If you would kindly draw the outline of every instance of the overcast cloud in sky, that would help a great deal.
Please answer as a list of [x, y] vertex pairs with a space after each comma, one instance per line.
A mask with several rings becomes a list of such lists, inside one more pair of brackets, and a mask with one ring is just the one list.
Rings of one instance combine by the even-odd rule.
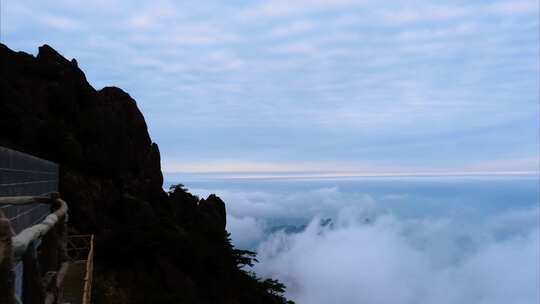
[[36, 54], [38, 45], [47, 43], [69, 58], [76, 58], [91, 84], [98, 89], [110, 85], [119, 86], [131, 94], [145, 115], [153, 140], [160, 145], [164, 171], [360, 171], [365, 172], [472, 171], [538, 171], [539, 77], [539, 5], [537, 0], [453, 1], [375, 1], [369, 0], [301, 1], [69, 1], [65, 0], [43, 1], [5, 0], [1, 4], [1, 41], [11, 48]]

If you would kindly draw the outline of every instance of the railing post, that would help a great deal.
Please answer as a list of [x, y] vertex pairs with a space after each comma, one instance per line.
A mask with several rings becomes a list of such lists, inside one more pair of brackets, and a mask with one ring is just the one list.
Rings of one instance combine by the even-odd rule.
[[86, 263], [86, 270], [83, 295], [83, 304], [90, 304], [91, 302], [91, 297], [93, 281], [93, 272], [94, 244], [94, 237], [93, 233], [90, 237], [90, 247]]
[[45, 290], [41, 278], [42, 278], [38, 261], [36, 251], [35, 241], [32, 241], [23, 256], [23, 262], [24, 266], [23, 275], [23, 303], [44, 303], [45, 299]]
[[68, 231], [67, 227], [68, 221], [68, 213], [66, 212], [64, 216], [60, 219], [55, 228], [55, 235], [57, 239], [56, 246], [55, 250], [59, 261], [59, 266], [62, 266], [55, 269], [59, 269], [57, 278], [56, 287], [57, 288], [56, 299], [57, 303], [61, 303], [63, 296], [63, 280], [68, 268], [67, 241], [68, 243]]
[[68, 213], [66, 212], [65, 214], [60, 220], [56, 228], [59, 242], [58, 243], [58, 256], [61, 264], [62, 263], [69, 260], [68, 259], [67, 251], [68, 233]]
[[[42, 267], [41, 269], [43, 273], [50, 271], [56, 271], [60, 268], [61, 264], [67, 260], [67, 212], [50, 231], [43, 237], [41, 245], [40, 264]], [[51, 213], [59, 208], [59, 204], [58, 203], [51, 205]]]
[[57, 228], [55, 227], [48, 232], [43, 238], [40, 248], [41, 250], [39, 258], [42, 272], [45, 273], [49, 271], [56, 271], [59, 267], [60, 263], [59, 258], [59, 246], [60, 240], [59, 240]]
[[12, 239], [13, 233], [9, 221], [0, 209], [0, 303], [13, 304], [15, 303], [15, 275], [13, 269], [14, 268], [13, 261]]

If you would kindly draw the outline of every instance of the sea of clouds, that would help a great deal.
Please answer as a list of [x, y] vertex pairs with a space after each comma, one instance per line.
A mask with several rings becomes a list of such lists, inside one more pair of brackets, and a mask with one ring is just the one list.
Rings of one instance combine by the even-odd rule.
[[[531, 304], [539, 303], [540, 270], [539, 259], [539, 207], [533, 203], [528, 207], [509, 208], [472, 220], [465, 221], [451, 212], [444, 216], [403, 216], [383, 207], [369, 194], [342, 191], [337, 187], [324, 187], [305, 191], [251, 191], [192, 189], [195, 193], [203, 195], [216, 191], [227, 202], [228, 214], [227, 229], [231, 232], [234, 244], [238, 247], [256, 249], [259, 261], [253, 269], [259, 276], [277, 278], [287, 286], [287, 296], [300, 304], [339, 303], [384, 303], [409, 304], [428, 303], [441, 304], [496, 303]], [[304, 227], [298, 232], [292, 233], [275, 227], [287, 226]], [[321, 221], [327, 218], [333, 219], [331, 225], [321, 225]], [[396, 199], [408, 199], [405, 194], [396, 194]]]

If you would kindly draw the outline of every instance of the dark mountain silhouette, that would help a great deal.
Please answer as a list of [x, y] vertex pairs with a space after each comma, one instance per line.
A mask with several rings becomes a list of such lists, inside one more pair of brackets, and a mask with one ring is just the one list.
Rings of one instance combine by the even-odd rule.
[[37, 57], [21, 52], [15, 52], [0, 43], [0, 145], [19, 150], [60, 164], [60, 190], [63, 197], [69, 204], [70, 228], [73, 233], [96, 233], [95, 303], [287, 303], [282, 296], [284, 286], [275, 280], [260, 280], [242, 269], [254, 262], [254, 253], [233, 248], [225, 228], [226, 215], [224, 202], [214, 194], [203, 200], [191, 194], [182, 185], [174, 186], [168, 193], [162, 190], [163, 180], [158, 146], [151, 141], [144, 118], [133, 99], [119, 88], [111, 87], [96, 90], [90, 85], [74, 59], [69, 61], [47, 45], [40, 47]]

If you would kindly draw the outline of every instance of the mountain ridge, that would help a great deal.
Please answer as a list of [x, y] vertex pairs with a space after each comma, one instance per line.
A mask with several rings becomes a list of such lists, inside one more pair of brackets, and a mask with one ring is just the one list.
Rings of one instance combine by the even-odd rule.
[[181, 185], [173, 186], [169, 192], [164, 192], [159, 147], [150, 138], [144, 117], [129, 94], [116, 87], [106, 87], [97, 91], [90, 85], [75, 59], [69, 60], [47, 45], [40, 46], [37, 56], [12, 50], [0, 43], [0, 145], [19, 150], [60, 164], [60, 193], [70, 206], [70, 229], [72, 233], [94, 233], [96, 237], [96, 275], [93, 295], [96, 303], [288, 303], [283, 296], [284, 286], [276, 281], [257, 278], [243, 268], [254, 262], [254, 253], [234, 248], [226, 230], [226, 206], [216, 194], [200, 200]]

